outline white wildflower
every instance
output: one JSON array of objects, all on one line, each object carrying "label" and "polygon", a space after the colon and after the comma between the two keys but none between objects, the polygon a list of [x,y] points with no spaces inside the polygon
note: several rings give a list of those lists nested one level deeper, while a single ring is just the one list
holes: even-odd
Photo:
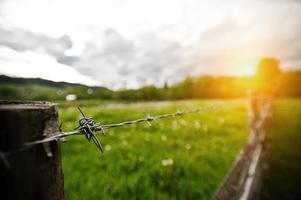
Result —
[{"label": "white wildflower", "polygon": [[173,165],[173,159],[172,158],[168,158],[170,159],[162,160],[161,164],[163,165],[161,166],[168,166]]},{"label": "white wildflower", "polygon": [[203,131],[206,132],[208,131],[208,125],[206,123],[203,127]]},{"label": "white wildflower", "polygon": [[172,120],[172,127],[174,130],[178,129],[178,122],[174,120],[173,122]]},{"label": "white wildflower", "polygon": [[122,143],[125,147],[128,143],[127,140],[122,140]]},{"label": "white wildflower", "polygon": [[140,161],[138,162],[143,162],[144,161],[144,157],[143,156],[139,156],[138,160]]},{"label": "white wildflower", "polygon": [[187,123],[186,120],[182,119],[180,119],[179,122],[181,125],[185,127],[186,125],[187,127]]},{"label": "white wildflower", "polygon": [[191,149],[191,144],[186,144],[185,147],[188,151],[189,150]]},{"label": "white wildflower", "polygon": [[166,141],[167,139],[168,138],[164,135],[162,135],[161,138],[162,141]]},{"label": "white wildflower", "polygon": [[195,121],[195,125],[194,123],[196,129],[200,129],[201,126],[199,121]]},{"label": "white wildflower", "polygon": [[218,120],[219,124],[222,124],[220,125],[224,124],[225,120],[222,118],[221,118]]},{"label": "white wildflower", "polygon": [[110,145],[106,145],[105,148],[106,151],[110,151],[112,148],[112,146]]}]

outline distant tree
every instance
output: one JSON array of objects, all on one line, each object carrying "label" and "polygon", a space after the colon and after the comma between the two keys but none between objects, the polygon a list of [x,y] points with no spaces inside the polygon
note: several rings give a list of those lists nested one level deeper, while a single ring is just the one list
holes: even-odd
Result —
[{"label": "distant tree", "polygon": [[256,76],[258,83],[258,87],[257,89],[262,92],[269,93],[275,95],[276,92],[278,87],[279,82],[278,80],[281,73],[279,61],[275,58],[269,57],[265,57],[259,61],[257,69]]},{"label": "distant tree", "polygon": [[280,75],[281,71],[279,65],[279,61],[276,59],[271,57],[267,57],[265,58],[264,58],[259,61],[256,74],[258,79],[261,81],[267,82],[271,82],[273,81]]},{"label": "distant tree", "polygon": [[164,89],[167,90],[169,88],[168,83],[166,80],[164,83]]}]

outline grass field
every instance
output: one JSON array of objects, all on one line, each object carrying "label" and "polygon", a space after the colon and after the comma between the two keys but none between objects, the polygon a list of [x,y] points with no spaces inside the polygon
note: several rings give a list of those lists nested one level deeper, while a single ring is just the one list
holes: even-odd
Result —
[{"label": "grass field", "polygon": [[107,132],[107,136],[98,136],[106,151],[102,156],[93,143],[89,143],[84,137],[76,136],[68,138],[68,143],[62,145],[63,165],[65,184],[65,199],[210,199],[231,166],[240,149],[244,146],[247,134],[246,102],[242,100],[234,101],[189,101],[127,104],[117,103],[103,103],[99,101],[75,102],[70,105],[62,103],[59,110],[60,120],[64,123],[63,130],[70,131],[75,127],[80,116],[75,106],[80,104],[87,116],[91,116],[98,122],[105,124],[144,117],[148,114],[153,115],[176,111],[178,109],[185,109],[208,106],[208,104],[231,105],[230,107],[220,108],[182,117],[161,120],[151,126],[144,124],[134,125],[112,129]]},{"label": "grass field", "polygon": [[275,110],[271,128],[268,135],[270,144],[269,163],[270,169],[269,176],[264,185],[262,193],[262,199],[267,200],[273,199],[274,200],[284,200],[282,199],[296,200],[301,198],[301,192],[300,188],[301,184],[301,117],[301,100],[296,99],[294,100],[280,100],[276,102]]}]

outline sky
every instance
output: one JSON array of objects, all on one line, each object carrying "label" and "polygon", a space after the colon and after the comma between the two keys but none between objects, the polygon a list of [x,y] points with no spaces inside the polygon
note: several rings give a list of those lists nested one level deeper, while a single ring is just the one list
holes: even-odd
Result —
[{"label": "sky", "polygon": [[0,74],[19,77],[37,77],[57,81],[62,81],[105,86],[115,89],[122,88],[136,88],[144,85],[153,84],[160,86],[165,82],[174,83],[188,76],[196,76],[205,74],[218,75],[248,75],[254,73],[258,61],[265,56],[272,56],[280,60],[283,70],[301,69],[301,1],[295,0],[234,0],[222,1],[213,0],[207,1],[195,0],[58,0],[0,0]]}]

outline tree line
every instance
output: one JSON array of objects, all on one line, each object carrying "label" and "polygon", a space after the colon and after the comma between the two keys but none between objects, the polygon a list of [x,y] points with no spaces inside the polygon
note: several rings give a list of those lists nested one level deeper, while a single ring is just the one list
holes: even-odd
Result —
[{"label": "tree line", "polygon": [[153,85],[144,86],[138,89],[126,89],[114,91],[104,87],[91,87],[79,84],[73,84],[62,82],[59,83],[41,79],[14,78],[5,76],[0,76],[0,99],[43,100],[64,100],[68,94],[73,94],[77,96],[77,99],[89,99],[122,100],[138,101],[139,100],[170,100],[193,99],[218,98],[241,98],[247,96],[249,91],[263,91],[272,93],[277,97],[301,97],[301,71],[288,71],[282,72],[279,66],[279,62],[273,58],[264,58],[259,62],[256,74],[252,76],[237,77],[225,76],[219,76],[205,75],[197,77],[188,77],[182,81],[172,85],[165,84],[163,87],[157,87]]}]

